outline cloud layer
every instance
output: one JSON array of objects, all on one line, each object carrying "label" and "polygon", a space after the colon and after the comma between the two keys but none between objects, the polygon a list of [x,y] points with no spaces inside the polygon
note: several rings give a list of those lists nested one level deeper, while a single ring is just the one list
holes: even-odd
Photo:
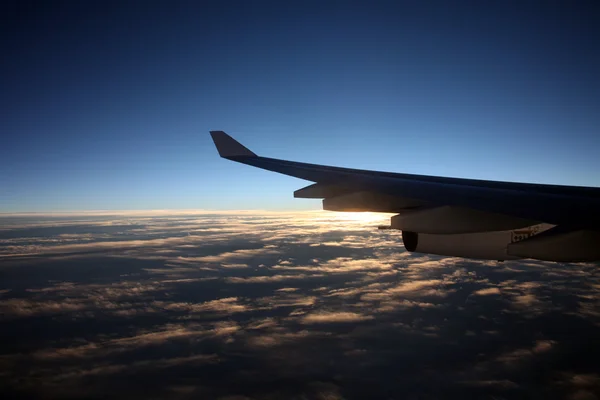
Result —
[{"label": "cloud layer", "polygon": [[352,214],[317,212],[291,213],[242,213],[143,214],[28,217],[4,218],[0,234],[0,314],[4,338],[0,345],[0,382],[8,395],[51,398],[92,398],[115,394],[130,398],[315,399],[404,398],[598,398],[600,375],[596,365],[600,350],[600,281],[596,265],[546,263],[531,261],[498,263],[408,254],[403,249],[399,232],[375,229],[388,216],[359,218]]}]

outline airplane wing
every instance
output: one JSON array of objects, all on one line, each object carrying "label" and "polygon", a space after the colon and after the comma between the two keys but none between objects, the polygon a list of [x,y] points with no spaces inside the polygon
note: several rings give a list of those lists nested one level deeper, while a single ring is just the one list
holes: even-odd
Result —
[{"label": "airplane wing", "polygon": [[[505,182],[429,176],[353,169],[296,162],[258,156],[222,131],[210,131],[211,135],[221,157],[237,162],[309,181],[314,183],[296,191],[293,196],[300,198],[323,198],[323,208],[332,211],[367,211],[397,213],[392,219],[392,228],[428,234],[468,234],[511,230],[543,224],[555,227],[552,231],[568,232],[589,231],[597,233],[600,221],[600,188]],[[600,253],[600,240],[597,244]]]}]

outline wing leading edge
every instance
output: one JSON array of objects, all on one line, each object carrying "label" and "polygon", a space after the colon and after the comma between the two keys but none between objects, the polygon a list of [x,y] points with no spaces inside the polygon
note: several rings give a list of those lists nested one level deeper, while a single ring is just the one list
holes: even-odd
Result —
[{"label": "wing leading edge", "polygon": [[357,204],[361,206],[347,211],[374,211],[395,213],[435,206],[446,206],[497,214],[522,220],[522,224],[545,223],[578,229],[596,229],[600,223],[600,188],[520,183],[465,179],[363,170],[295,162],[258,156],[223,131],[210,131],[211,135],[221,157],[240,163],[310,181],[316,183],[295,192],[295,197],[324,198],[324,208],[329,210],[327,203],[344,203],[344,196],[348,199],[345,204]]}]

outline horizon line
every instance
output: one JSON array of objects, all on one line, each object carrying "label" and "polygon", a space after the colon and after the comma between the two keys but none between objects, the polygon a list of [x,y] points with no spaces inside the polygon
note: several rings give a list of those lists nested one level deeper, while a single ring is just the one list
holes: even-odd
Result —
[{"label": "horizon line", "polygon": [[303,213],[320,212],[327,211],[322,209],[306,210],[299,210],[295,209],[281,210],[249,209],[216,210],[206,209],[136,209],[134,210],[83,210],[61,211],[30,211],[8,212],[0,212],[0,217],[15,217],[38,216],[101,216],[124,215],[191,215],[195,214],[199,215],[206,214],[256,213]]}]

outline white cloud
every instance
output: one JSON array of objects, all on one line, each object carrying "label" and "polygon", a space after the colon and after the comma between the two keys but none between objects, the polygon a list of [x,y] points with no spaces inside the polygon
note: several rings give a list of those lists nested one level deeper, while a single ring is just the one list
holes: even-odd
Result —
[{"label": "white cloud", "polygon": [[294,292],[298,290],[298,288],[288,287],[284,288],[280,288],[275,291],[277,292]]},{"label": "white cloud", "polygon": [[121,353],[148,346],[161,346],[171,341],[178,340],[187,340],[201,338],[219,338],[226,341],[230,336],[240,332],[242,328],[236,323],[232,321],[219,321],[209,326],[198,324],[167,324],[150,331],[142,331],[134,336],[124,337],[87,343],[83,345],[59,348],[51,348],[38,351],[32,354],[35,358],[48,360],[66,358],[90,358],[105,357],[110,354]]},{"label": "white cloud", "polygon": [[297,332],[274,332],[257,335],[247,338],[247,342],[250,347],[262,349],[287,344],[298,342],[308,338],[312,334],[308,331],[305,330]]},{"label": "white cloud", "polygon": [[370,320],[374,319],[374,317],[370,315],[366,315],[358,313],[352,312],[340,311],[342,312],[333,312],[323,311],[319,312],[311,313],[303,317],[300,321],[304,324],[338,323],[349,323]]},{"label": "white cloud", "polygon": [[37,301],[29,299],[9,299],[0,301],[0,313],[6,318],[18,318],[29,317],[39,315],[47,315],[54,314],[71,313],[85,310],[87,305],[73,299],[64,299],[60,301]]},{"label": "white cloud", "polygon": [[287,264],[282,265],[282,263],[271,268],[274,269],[279,270],[294,271],[316,272],[331,273],[343,273],[369,271],[388,270],[392,268],[392,265],[384,261],[375,259],[355,259],[348,257],[339,257],[334,259],[325,261],[317,265],[297,266],[291,266]]},{"label": "white cloud", "polygon": [[427,280],[419,280],[406,282],[382,290],[369,292],[361,296],[361,301],[371,301],[384,300],[395,297],[411,297],[415,298],[429,296],[443,297],[450,293],[451,289],[444,288],[445,281],[441,279],[429,279]]},{"label": "white cloud", "polygon": [[51,381],[71,381],[74,379],[79,379],[91,376],[106,375],[112,375],[121,374],[126,371],[130,374],[142,370],[152,370],[169,368],[177,366],[192,364],[211,364],[218,363],[219,360],[217,354],[200,354],[184,357],[180,357],[156,359],[150,360],[138,361],[126,364],[118,364],[102,365],[87,369],[83,368],[71,368],[70,372],[61,373],[53,377]]},{"label": "white cloud", "polygon": [[294,275],[284,275],[264,276],[242,277],[234,277],[226,278],[226,281],[230,283],[266,283],[281,282],[303,280],[317,278],[325,276],[318,274],[313,275],[299,274]]},{"label": "white cloud", "polygon": [[257,249],[247,249],[237,250],[230,252],[225,252],[218,255],[211,256],[191,257],[181,257],[177,258],[177,262],[188,263],[186,264],[201,262],[210,262],[221,263],[232,260],[241,260],[261,256],[279,254],[278,250],[270,248],[261,248]]},{"label": "white cloud", "polygon": [[77,253],[106,250],[109,251],[131,249],[143,247],[157,247],[168,246],[176,244],[192,242],[197,243],[200,245],[202,241],[202,237],[198,236],[186,236],[182,237],[176,237],[155,239],[139,240],[109,241],[98,241],[90,243],[85,243],[64,245],[44,246],[38,245],[20,246],[12,250],[11,254],[1,254],[4,257],[30,256],[71,253]]},{"label": "white cloud", "polygon": [[557,344],[557,342],[550,340],[539,340],[530,348],[521,348],[509,351],[497,357],[496,360],[504,363],[511,364],[517,364],[526,361],[532,357],[548,352],[554,348]]},{"label": "white cloud", "polygon": [[157,302],[153,303],[153,307],[158,307],[168,311],[180,311],[191,313],[200,313],[213,312],[223,314],[232,314],[241,312],[245,312],[251,310],[245,305],[240,303],[239,299],[236,297],[230,297],[228,298],[223,298],[209,301],[198,304],[186,302],[185,303],[179,302]]},{"label": "white cloud", "polygon": [[489,287],[491,288],[485,288],[477,290],[474,293],[473,291],[473,295],[478,295],[482,296],[491,295],[500,295],[501,293],[500,289],[493,287]]},{"label": "white cloud", "polygon": [[[379,232],[359,221],[340,221],[330,216],[287,214],[269,215],[231,214],[214,217],[199,214],[189,219],[176,217],[150,218],[132,216],[94,223],[78,222],[76,226],[93,225],[111,227],[110,234],[65,233],[42,239],[21,238],[2,244],[23,250],[30,241],[40,254],[52,248],[58,251],[76,250],[78,262],[87,251],[131,260],[132,270],[100,269],[96,283],[80,283],[85,277],[64,275],[73,280],[38,288],[39,281],[27,291],[5,289],[0,292],[0,311],[8,323],[29,323],[25,318],[48,315],[58,323],[82,323],[86,340],[73,337],[42,343],[28,354],[1,355],[2,369],[10,374],[26,362],[33,366],[31,376],[48,383],[55,379],[65,388],[79,377],[92,376],[103,384],[107,376],[152,369],[186,364],[236,361],[236,356],[251,357],[262,365],[274,361],[299,368],[282,371],[283,375],[320,367],[318,356],[352,357],[360,369],[368,370],[370,363],[386,362],[394,351],[422,351],[426,340],[455,348],[473,337],[477,339],[477,364],[449,376],[467,385],[497,390],[520,389],[497,372],[525,366],[521,361],[554,356],[559,343],[545,339],[525,345],[511,343],[502,322],[507,319],[526,324],[533,313],[551,309],[597,324],[599,312],[597,270],[585,265],[570,272],[566,266],[540,263],[506,263],[502,265],[431,256],[415,256],[403,251],[398,232]],[[599,377],[582,372],[577,376],[567,376],[565,384],[592,391]],[[482,309],[462,300],[471,292],[475,296],[503,296],[489,308]],[[102,336],[88,320],[102,323],[107,316],[125,328]],[[559,291],[566,296],[577,296],[574,302],[553,309],[552,291]],[[377,338],[396,338],[400,349],[381,348]],[[506,338],[502,354],[487,345]],[[448,304],[456,298],[447,294],[457,291],[458,303]],[[138,225],[131,229],[116,226],[128,223]],[[172,356],[150,360],[143,359],[150,354],[157,357]],[[197,354],[209,348],[214,354]],[[302,346],[310,338],[310,350]],[[470,321],[468,330],[459,324]],[[31,378],[14,377],[31,383]],[[319,352],[320,346],[327,346],[327,351]],[[105,244],[93,243],[101,238]],[[415,373],[421,372],[416,362]],[[383,337],[389,330],[393,336]]]}]

